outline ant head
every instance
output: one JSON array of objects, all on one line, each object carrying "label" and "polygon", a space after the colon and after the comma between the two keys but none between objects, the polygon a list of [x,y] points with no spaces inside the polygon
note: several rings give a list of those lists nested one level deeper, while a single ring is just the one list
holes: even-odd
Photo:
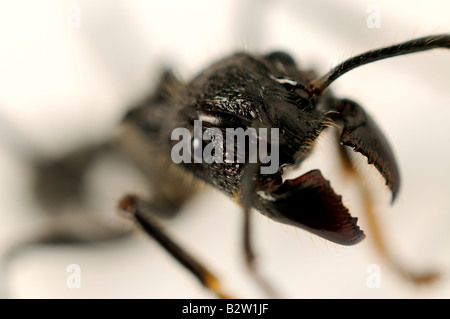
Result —
[{"label": "ant head", "polygon": [[291,164],[300,158],[304,158],[311,148],[312,143],[327,124],[327,120],[324,114],[317,109],[315,100],[310,91],[305,85],[298,69],[292,57],[283,52],[275,52],[266,56],[255,56],[245,53],[235,54],[213,65],[200,74],[190,83],[189,88],[190,95],[183,100],[192,103],[192,107],[197,110],[197,114],[202,114],[201,119],[209,122],[210,126],[228,127],[279,128],[280,165]]}]

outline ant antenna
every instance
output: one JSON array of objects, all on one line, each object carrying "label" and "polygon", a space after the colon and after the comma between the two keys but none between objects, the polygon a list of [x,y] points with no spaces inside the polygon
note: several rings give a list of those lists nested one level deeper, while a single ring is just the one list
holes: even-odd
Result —
[{"label": "ant antenna", "polygon": [[321,95],[333,81],[342,75],[355,68],[369,63],[388,58],[432,49],[437,48],[450,48],[450,34],[442,34],[440,35],[433,35],[415,39],[379,49],[368,51],[345,61],[338,65],[323,76],[310,82],[307,86],[314,95]]}]

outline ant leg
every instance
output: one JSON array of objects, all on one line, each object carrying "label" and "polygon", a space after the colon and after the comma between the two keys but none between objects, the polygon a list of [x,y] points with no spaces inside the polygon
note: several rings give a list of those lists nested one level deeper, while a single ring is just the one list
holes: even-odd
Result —
[{"label": "ant leg", "polygon": [[257,186],[256,182],[253,178],[260,166],[256,164],[248,164],[248,171],[243,175],[242,190],[242,195],[241,202],[243,206],[244,212],[243,235],[243,249],[247,268],[255,281],[267,295],[273,298],[279,298],[271,284],[258,272],[255,261],[255,255],[251,241],[251,216],[252,208],[251,201],[256,193]]},{"label": "ant leg", "polygon": [[246,265],[252,277],[265,293],[272,298],[279,298],[275,290],[269,282],[258,272],[255,261],[255,254],[253,248],[251,244],[251,221],[250,223],[251,215],[251,207],[244,207],[244,221],[243,242],[244,250]]},{"label": "ant leg", "polygon": [[130,215],[143,229],[146,233],[157,241],[169,253],[195,276],[200,281],[203,286],[216,294],[219,298],[229,298],[229,296],[223,292],[219,280],[202,264],[171,238],[161,227],[151,212],[154,208],[152,204],[135,196],[127,195],[120,201],[119,208]]},{"label": "ant leg", "polygon": [[374,208],[374,200],[367,186],[360,182],[362,186],[361,190],[363,194],[363,198],[368,224],[369,230],[371,233],[374,244],[379,254],[388,265],[402,277],[409,281],[413,282],[415,284],[428,284],[439,278],[439,274],[433,271],[424,271],[420,273],[414,272],[400,264],[394,257],[389,249],[384,236],[381,230],[380,224],[376,216],[376,212]]}]

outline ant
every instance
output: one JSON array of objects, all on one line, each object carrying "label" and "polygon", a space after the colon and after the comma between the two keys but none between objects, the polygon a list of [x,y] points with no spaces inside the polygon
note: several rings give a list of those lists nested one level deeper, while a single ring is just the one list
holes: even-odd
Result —
[{"label": "ant", "polygon": [[[383,177],[392,194],[392,204],[401,187],[399,169],[388,141],[372,118],[356,103],[348,99],[338,99],[327,89],[337,78],[357,67],[383,59],[439,48],[450,48],[450,34],[428,36],[366,52],[346,60],[319,78],[313,71],[299,69],[291,56],[284,52],[275,52],[261,57],[245,53],[237,53],[212,65],[187,84],[180,83],[169,71],[164,78],[157,97],[148,103],[131,110],[125,117],[124,121],[138,129],[146,141],[164,157],[165,174],[173,164],[167,156],[176,144],[170,137],[172,132],[179,127],[185,128],[190,132],[194,132],[194,121],[201,121],[206,128],[214,128],[225,135],[229,133],[228,128],[280,128],[277,143],[259,138],[258,143],[269,143],[272,153],[275,148],[279,157],[279,166],[275,173],[263,173],[260,169],[264,166],[262,158],[257,163],[239,162],[187,162],[176,165],[196,177],[226,194],[241,206],[244,212],[243,244],[247,265],[257,281],[271,296],[275,295],[272,287],[257,273],[254,261],[255,255],[251,243],[250,213],[253,208],[274,221],[300,228],[338,244],[353,245],[364,239],[365,235],[342,202],[342,197],[335,192],[319,170],[312,170],[294,179],[283,179],[284,169],[299,166],[310,154],[315,140],[325,128],[336,124],[340,129],[341,157],[344,166],[351,169],[352,163],[345,147],[349,147],[366,157],[369,164],[373,164]],[[119,207],[133,217],[142,228],[183,265],[206,287],[221,297],[226,296],[215,276],[183,248],[172,240],[158,224],[151,212],[165,205],[129,195],[120,200]],[[374,238],[379,250],[399,273],[417,283],[430,282],[438,275],[431,272],[415,274],[397,264],[390,255],[373,218],[371,218]],[[202,135],[185,143],[204,151]],[[220,139],[215,145],[224,157],[228,155],[224,141]],[[365,191],[364,199],[369,212],[373,204],[369,193]],[[252,154],[244,146],[246,159]]]},{"label": "ant", "polygon": [[[208,289],[221,298],[229,297],[215,274],[171,237],[159,223],[159,217],[174,216],[188,199],[199,191],[198,183],[204,182],[224,193],[243,208],[243,247],[247,268],[254,279],[269,296],[276,297],[277,293],[258,271],[251,239],[252,229],[250,218],[253,208],[274,221],[303,229],[339,245],[353,245],[362,241],[366,236],[327,179],[316,169],[292,179],[285,179],[284,171],[298,167],[312,152],[315,140],[329,126],[338,127],[342,168],[355,178],[359,178],[348,152],[349,148],[361,154],[379,171],[391,192],[393,204],[400,189],[399,169],[389,142],[373,119],[353,100],[336,98],[328,88],[336,79],[355,68],[384,59],[439,48],[450,48],[450,34],[432,35],[369,51],[346,60],[321,77],[315,71],[299,69],[293,58],[287,53],[278,51],[265,55],[254,55],[243,52],[234,54],[210,66],[188,83],[180,82],[170,70],[164,74],[156,93],[128,111],[121,122],[122,135],[115,141],[62,160],[59,165],[47,166],[38,180],[37,192],[55,208],[62,204],[64,196],[54,199],[50,194],[56,189],[62,194],[78,195],[79,183],[66,184],[61,188],[60,181],[79,175],[92,158],[103,152],[126,154],[140,167],[155,191],[150,198],[145,199],[134,195],[126,195],[119,202],[119,209],[138,224]],[[243,154],[244,161],[194,161],[196,148],[202,155],[208,146],[203,143],[213,139],[205,133],[215,132],[227,137],[228,129],[278,129],[277,134],[271,133],[264,137],[258,136],[253,141],[259,146],[266,144],[266,156],[278,155],[276,171],[268,173],[262,170],[267,164],[266,158],[261,157],[256,161],[248,161],[254,155],[250,150],[251,134],[246,136],[241,144],[234,144],[234,153]],[[435,272],[414,273],[399,265],[391,255],[379,231],[372,209],[373,199],[366,189],[363,194],[375,243],[383,256],[401,275],[417,283],[428,283],[438,278]],[[182,145],[195,152],[188,153],[189,161],[174,161],[171,155],[179,142],[172,134],[179,127],[192,134]],[[50,235],[40,241],[53,242],[75,242],[97,240],[59,233]],[[213,158],[227,158],[228,151],[225,140],[216,138],[213,143]],[[202,121],[200,136],[194,132],[195,121]],[[114,238],[123,234],[113,232],[104,238]]]}]

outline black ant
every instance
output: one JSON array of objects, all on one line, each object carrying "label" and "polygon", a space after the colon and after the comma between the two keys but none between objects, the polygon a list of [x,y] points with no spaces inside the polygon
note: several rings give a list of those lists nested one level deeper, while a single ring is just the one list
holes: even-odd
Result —
[{"label": "black ant", "polygon": [[[393,203],[400,188],[399,170],[389,143],[376,124],[360,105],[348,99],[337,99],[327,88],[339,77],[357,67],[391,57],[439,48],[450,48],[450,34],[428,36],[370,51],[351,58],[340,64],[320,78],[312,71],[300,70],[291,56],[283,52],[275,52],[261,57],[245,53],[237,53],[212,65],[187,84],[181,83],[169,71],[164,77],[158,93],[155,98],[129,112],[123,121],[137,128],[151,151],[150,155],[162,158],[161,165],[154,165],[161,191],[168,189],[161,198],[146,200],[131,195],[123,197],[119,206],[137,221],[147,233],[155,239],[175,258],[200,280],[203,285],[221,297],[225,295],[216,277],[199,262],[171,239],[157,223],[152,213],[156,210],[169,210],[179,205],[179,194],[172,191],[169,184],[173,179],[167,177],[175,166],[177,172],[180,168],[225,193],[244,209],[244,237],[243,245],[248,267],[259,282],[269,293],[273,293],[271,286],[259,276],[255,269],[251,238],[250,212],[253,208],[275,221],[301,228],[340,245],[353,245],[364,239],[365,235],[342,202],[340,195],[336,194],[319,170],[312,170],[297,178],[284,180],[283,172],[286,168],[299,165],[310,154],[314,141],[325,128],[331,125],[339,126],[342,158],[346,167],[352,167],[350,158],[346,152],[346,146],[365,156],[383,176],[391,192]],[[251,142],[244,146],[246,161],[186,161],[174,165],[171,152],[178,142],[171,138],[171,133],[178,128],[183,128],[195,136],[194,120],[203,123],[201,135],[184,142],[185,147],[200,148],[201,155],[208,146],[201,143],[209,140],[202,134],[213,128],[223,136],[230,135],[229,128],[279,128],[279,136],[275,143],[268,137],[257,139],[257,144],[269,143],[271,152],[277,151],[278,165],[275,172],[265,173],[261,170],[268,163],[262,158],[253,163],[249,163]],[[436,277],[435,273],[414,274],[395,263],[378,231],[373,231],[379,249],[400,273],[416,282],[430,282]],[[221,160],[230,154],[224,139],[216,139],[214,147],[216,157],[221,151]],[[371,195],[365,192],[366,205],[370,211]],[[191,192],[191,186],[187,186],[182,194]],[[192,152],[187,155],[187,159],[193,159]],[[234,146],[234,150],[238,152],[239,146]]]},{"label": "black ant", "polygon": [[[197,182],[202,181],[225,193],[243,208],[243,248],[250,273],[270,296],[277,296],[272,287],[258,272],[255,266],[255,255],[251,242],[250,212],[253,208],[275,221],[303,229],[340,245],[353,245],[364,239],[365,235],[329,183],[319,170],[312,170],[294,179],[285,179],[283,175],[286,169],[299,166],[311,153],[315,139],[329,126],[339,127],[340,152],[342,164],[356,178],[358,173],[352,170],[352,160],[347,151],[351,148],[367,158],[383,176],[391,192],[393,203],[400,188],[400,176],[398,167],[389,143],[372,118],[356,103],[347,99],[338,99],[327,89],[334,80],[356,67],[391,57],[439,48],[450,48],[450,34],[424,37],[367,52],[346,60],[320,78],[314,71],[299,69],[291,56],[281,51],[261,56],[244,53],[237,53],[210,66],[188,83],[181,82],[168,70],[164,75],[156,93],[126,114],[122,124],[126,132],[118,141],[90,149],[60,161],[58,165],[41,166],[36,189],[40,197],[49,204],[49,209],[58,210],[68,197],[72,198],[79,195],[79,180],[86,165],[98,154],[124,152],[140,167],[155,191],[148,200],[129,194],[120,200],[119,207],[197,278],[207,288],[220,297],[227,297],[217,277],[180,245],[173,240],[159,224],[158,217],[173,216],[189,198],[198,191]],[[390,254],[379,232],[373,215],[371,215],[372,234],[379,250],[399,273],[418,283],[429,282],[438,276],[432,272],[416,274],[398,265]],[[241,144],[237,143],[232,148],[238,155],[243,154],[241,161],[226,161],[228,153],[226,139],[231,129],[279,129],[262,138],[248,133]],[[40,238],[39,242],[85,242],[118,237],[122,232],[97,233],[92,237],[82,237],[77,233],[56,232]],[[188,160],[175,163],[171,154],[180,141],[171,134],[179,127],[190,133],[190,138],[181,145],[193,152],[178,154]],[[214,161],[195,161],[195,148],[202,154],[208,146]],[[266,144],[266,157],[255,157],[251,149],[252,142],[258,146]],[[364,199],[369,213],[372,205],[370,193],[364,191]],[[212,144],[204,132],[215,132],[224,139],[216,138]],[[276,161],[276,171],[269,172],[261,170]],[[195,131],[195,121],[201,121],[200,137]],[[55,189],[61,196],[53,197]],[[186,179],[187,173],[195,178]]]}]

